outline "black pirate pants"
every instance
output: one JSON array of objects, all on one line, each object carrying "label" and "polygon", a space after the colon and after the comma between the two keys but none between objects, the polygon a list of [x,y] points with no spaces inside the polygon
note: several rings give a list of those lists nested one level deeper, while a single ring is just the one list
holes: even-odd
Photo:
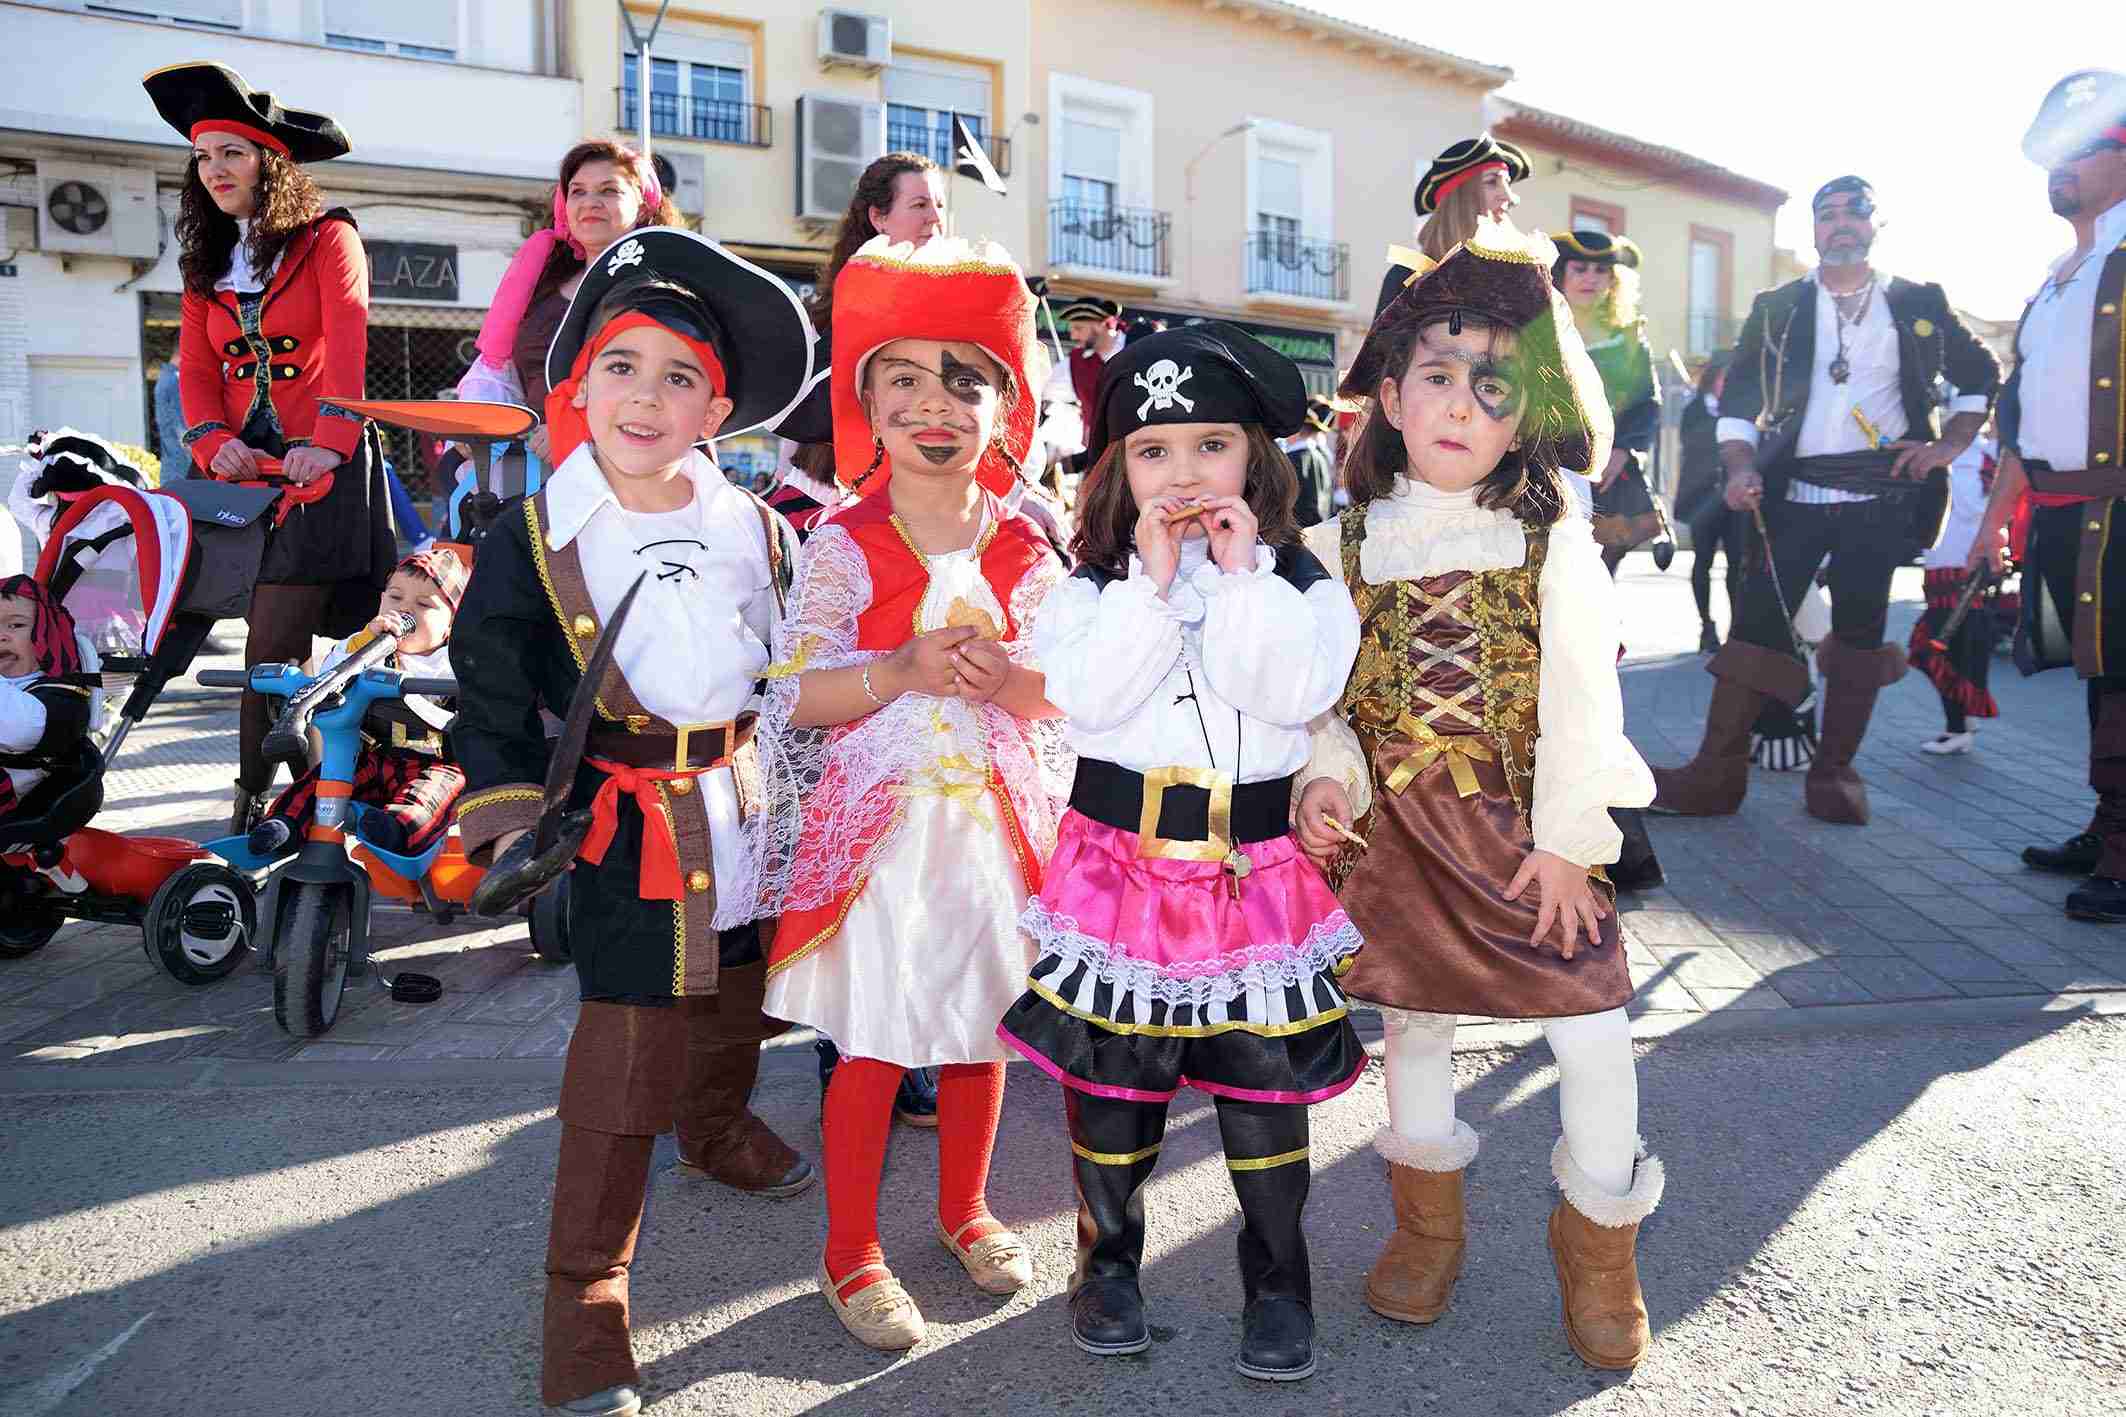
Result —
[{"label": "black pirate pants", "polygon": [[[2033,509],[2023,590],[2026,634],[2033,619],[2041,626],[2033,638],[2042,668],[2056,666],[2072,656],[2080,613],[2085,523],[2110,520],[2091,508],[2103,508],[2103,501]],[[2089,782],[2098,799],[2090,829],[2104,840],[2096,875],[2126,878],[2126,672],[2108,672],[2084,678],[2090,733]],[[2126,668],[2112,664],[2101,615],[2090,638],[2104,669]],[[2099,576],[2091,595],[2103,594],[2109,603],[2114,585],[2109,577]],[[2105,604],[2098,610],[2126,614],[2126,605]],[[2118,509],[2115,501],[2108,510],[2115,518]]]},{"label": "black pirate pants", "polygon": [[1791,618],[1816,571],[1828,554],[1833,636],[1850,649],[1867,651],[1884,645],[1891,577],[1909,548],[1909,505],[1903,497],[1887,496],[1863,502],[1807,504],[1788,501],[1766,502],[1763,512],[1776,578],[1766,572],[1763,541],[1752,528],[1748,576],[1730,637],[1784,654],[1792,652]]}]

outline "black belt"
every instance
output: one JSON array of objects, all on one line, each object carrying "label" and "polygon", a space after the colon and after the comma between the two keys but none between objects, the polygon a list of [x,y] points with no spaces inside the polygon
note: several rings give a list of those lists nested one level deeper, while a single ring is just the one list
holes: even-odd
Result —
[{"label": "black belt", "polygon": [[676,725],[668,732],[656,727],[639,734],[601,724],[594,725],[587,737],[586,756],[605,759],[632,768],[644,768],[678,772],[705,771],[720,766],[752,737],[756,719],[746,714],[734,723],[705,725]]},{"label": "black belt", "polygon": [[1883,449],[1860,452],[1796,458],[1788,465],[1789,480],[1841,491],[1879,495],[1906,494],[1921,490],[1924,481],[1894,478],[1889,474],[1901,451]]},{"label": "black belt", "polygon": [[[1116,829],[1139,833],[1148,848],[1169,844],[1198,848],[1184,851],[1143,850],[1140,854],[1216,860],[1234,846],[1277,839],[1289,833],[1293,777],[1234,785],[1224,775],[1208,769],[1164,768],[1146,775],[1105,760],[1080,757],[1069,804],[1084,817]],[[1221,844],[1213,831],[1213,815],[1226,816],[1228,839]],[[1150,833],[1142,831],[1148,818],[1154,826]]]}]

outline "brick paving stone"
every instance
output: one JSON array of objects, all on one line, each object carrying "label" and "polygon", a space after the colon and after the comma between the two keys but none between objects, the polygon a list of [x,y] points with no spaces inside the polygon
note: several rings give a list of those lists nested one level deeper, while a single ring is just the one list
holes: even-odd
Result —
[{"label": "brick paving stone", "polygon": [[1760,982],[1761,975],[1731,950],[1721,947],[1693,947],[1653,947],[1651,952],[1674,976],[1695,993],[1702,988],[1737,990],[1749,988]]},{"label": "brick paving stone", "polygon": [[2051,990],[2026,978],[2019,978],[2015,980],[1953,980],[1954,988],[1961,994],[1974,997],[2012,996],[2038,994],[2050,994]]},{"label": "brick paving stone", "polygon": [[1909,959],[1859,956],[1848,956],[1839,958],[1838,967],[1878,999],[1887,1000],[1955,997],[1957,990]]},{"label": "brick paving stone", "polygon": [[296,1062],[360,1062],[390,1060],[398,1056],[400,1050],[395,1047],[371,1044],[358,1044],[335,1041],[328,1039],[312,1041],[299,1046],[299,1051],[292,1056]]},{"label": "brick paving stone", "polygon": [[1716,945],[1718,941],[1713,932],[1692,913],[1666,911],[1630,911],[1622,917],[1636,939],[1648,946]]},{"label": "brick paving stone", "polygon": [[1779,970],[1818,964],[1823,959],[1819,953],[1792,935],[1775,933],[1736,932],[1722,935],[1723,942],[1748,965],[1764,975],[1770,975]]},{"label": "brick paving stone", "polygon": [[1768,977],[1766,983],[1791,1004],[1798,1007],[1825,1006],[1872,1002],[1875,997],[1838,967],[1825,963],[1807,967],[1784,969]]},{"label": "brick paving stone", "polygon": [[1995,928],[1960,932],[1960,937],[1977,948],[2008,964],[2018,966],[2027,964],[2070,968],[2073,959],[2064,950],[2029,933],[2012,927],[2004,930]]},{"label": "brick paving stone", "polygon": [[577,1004],[572,1000],[559,1009],[534,1023],[513,1037],[505,1052],[505,1056],[516,1058],[560,1058],[565,1056],[578,1013]]},{"label": "brick paving stone", "polygon": [[452,1020],[460,1022],[519,1026],[532,1023],[563,1003],[575,1000],[578,995],[578,981],[573,969],[543,967],[539,973],[522,972],[502,982],[489,991],[476,995],[453,1011]]},{"label": "brick paving stone", "polygon": [[1773,988],[1761,984],[1747,989],[1693,988],[1692,992],[1706,1012],[1716,1012],[1726,1010],[1782,1010],[1792,1007],[1789,1001]]},{"label": "brick paving stone", "polygon": [[2020,966],[2020,971],[2037,983],[2054,992],[2076,992],[2126,989],[2126,973],[2079,963],[2072,967],[2059,968],[2038,965]]},{"label": "brick paving stone", "polygon": [[2028,977],[2019,969],[1967,943],[1951,940],[1900,942],[1900,949],[1908,957],[1938,976],[1954,983],[1969,981],[2026,981]]},{"label": "brick paving stone", "polygon": [[407,1060],[500,1057],[515,1038],[515,1030],[503,1027],[455,1022],[446,1022],[400,1048],[398,1057]]},{"label": "brick paving stone", "polygon": [[1887,941],[1899,942],[1938,938],[1942,932],[1940,927],[1931,921],[1920,918],[1911,911],[1900,906],[1860,907],[1847,912],[1867,934]]}]

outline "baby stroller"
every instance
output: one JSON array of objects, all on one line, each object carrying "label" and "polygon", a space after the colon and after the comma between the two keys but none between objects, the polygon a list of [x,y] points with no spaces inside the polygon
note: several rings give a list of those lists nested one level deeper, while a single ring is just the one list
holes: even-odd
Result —
[{"label": "baby stroller", "polygon": [[34,575],[70,612],[95,653],[108,693],[114,679],[131,676],[131,688],[100,746],[93,733],[71,760],[55,764],[24,800],[24,813],[0,828],[0,958],[21,958],[45,946],[68,920],[138,924],[148,957],[179,980],[199,985],[226,976],[243,961],[256,931],[256,897],[250,881],[187,839],[165,836],[124,836],[90,825],[103,804],[106,768],[171,679],[187,671],[221,611],[199,603],[202,558],[187,507],[173,496],[112,482],[68,499],[47,532]]}]

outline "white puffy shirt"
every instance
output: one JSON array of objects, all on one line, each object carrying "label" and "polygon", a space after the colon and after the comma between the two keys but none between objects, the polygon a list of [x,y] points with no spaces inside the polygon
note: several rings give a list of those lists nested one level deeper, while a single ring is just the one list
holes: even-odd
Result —
[{"label": "white puffy shirt", "polygon": [[1078,755],[1104,759],[1140,772],[1168,766],[1213,767],[1240,782],[1269,781],[1299,771],[1310,755],[1309,721],[1334,706],[1343,691],[1358,649],[1358,618],[1348,595],[1332,576],[1302,592],[1275,574],[1273,552],[1258,543],[1253,570],[1229,575],[1209,560],[1204,540],[1184,541],[1182,563],[1164,599],[1133,556],[1128,577],[1101,588],[1075,575],[1050,592],[1037,618],[1034,634],[1035,661],[1046,677],[1047,698],[1068,718],[1068,744]]},{"label": "white puffy shirt", "polygon": [[[1538,589],[1541,663],[1531,825],[1535,847],[1586,867],[1616,861],[1622,837],[1609,815],[1610,807],[1644,807],[1655,795],[1650,771],[1623,731],[1621,694],[1616,665],[1621,639],[1614,590],[1587,522],[1569,517],[1552,525]],[[1399,478],[1395,493],[1368,506],[1359,569],[1368,583],[1520,567],[1527,557],[1523,525],[1508,511],[1478,506],[1475,489],[1449,493]],[[1316,721],[1314,755],[1303,778],[1334,777],[1343,784],[1358,815],[1371,805],[1371,775],[1355,734],[1339,715],[1330,711]],[[1339,521],[1307,529],[1307,544],[1340,581],[1342,574]]]}]

